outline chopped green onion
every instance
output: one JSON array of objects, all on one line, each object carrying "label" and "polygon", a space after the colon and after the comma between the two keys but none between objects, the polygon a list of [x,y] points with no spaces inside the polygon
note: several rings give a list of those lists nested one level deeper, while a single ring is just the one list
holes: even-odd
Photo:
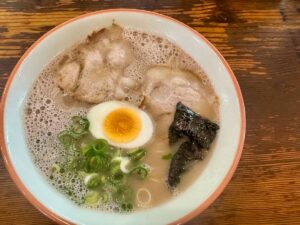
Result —
[{"label": "chopped green onion", "polygon": [[66,149],[71,149],[69,148],[73,145],[74,141],[74,138],[70,135],[68,131],[63,131],[58,134],[58,138],[60,142],[64,147]]},{"label": "chopped green onion", "polygon": [[132,175],[136,175],[143,179],[147,177],[149,172],[148,173],[148,169],[144,168],[146,167],[142,165],[138,165],[138,166],[131,170],[130,173]]},{"label": "chopped green onion", "polygon": [[71,119],[73,123],[72,123],[71,127],[71,131],[72,131],[76,134],[82,134],[88,130],[89,126],[89,121],[85,118],[78,116],[73,116]]},{"label": "chopped green onion", "polygon": [[126,174],[130,172],[131,171],[127,168],[131,165],[131,162],[129,158],[127,157],[116,157],[111,160],[112,166],[111,172],[113,173],[113,170],[117,170],[122,172]]},{"label": "chopped green onion", "polygon": [[63,144],[66,149],[70,149],[68,148],[73,144],[76,139],[78,139],[84,135],[87,134],[89,125],[89,123],[87,119],[77,116],[71,118],[72,122],[72,123],[69,129],[62,131],[58,136],[59,141]]},{"label": "chopped green onion", "polygon": [[80,138],[84,135],[88,133],[87,131],[83,131],[80,133],[78,133],[72,130],[70,130],[69,132],[68,130],[68,134],[75,139],[79,139]]},{"label": "chopped green onion", "polygon": [[92,171],[96,171],[100,170],[102,165],[101,166],[102,162],[100,161],[102,161],[100,157],[96,155],[97,156],[92,156],[89,160],[89,164],[90,168]]},{"label": "chopped green onion", "polygon": [[162,156],[163,161],[164,160],[168,160],[172,159],[173,156],[172,153],[168,153],[168,154]]},{"label": "chopped green onion", "polygon": [[122,157],[122,159],[120,163],[120,168],[122,172],[126,174],[130,172],[129,166],[130,167],[131,167],[131,163],[132,164],[130,159],[127,157]]},{"label": "chopped green onion", "polygon": [[52,166],[52,172],[55,173],[59,172],[60,170],[60,166],[58,164],[54,163]]},{"label": "chopped green onion", "polygon": [[96,153],[98,153],[102,154],[107,151],[109,146],[107,141],[103,139],[98,139],[100,140],[96,140],[92,145],[93,150],[94,149]]},{"label": "chopped green onion", "polygon": [[133,150],[127,153],[118,148],[110,146],[106,140],[102,139],[95,139],[90,135],[85,135],[88,133],[89,123],[87,119],[79,116],[76,116],[72,118],[70,127],[59,134],[58,138],[65,148],[69,150],[74,149],[74,151],[69,151],[67,161],[61,168],[57,165],[53,164],[53,171],[62,172],[76,172],[77,176],[83,179],[86,189],[94,191],[89,191],[86,195],[84,200],[85,204],[102,204],[110,200],[118,204],[121,210],[127,212],[132,211],[134,198],[132,189],[128,186],[128,179],[130,174],[143,179],[147,177],[149,172],[146,166],[139,163],[139,161],[146,155],[146,151],[142,148]]},{"label": "chopped green onion", "polygon": [[101,177],[100,175],[96,173],[92,173],[92,174],[87,175],[84,180],[84,182],[87,188],[95,188],[101,185],[102,181]]},{"label": "chopped green onion", "polygon": [[127,180],[125,175],[121,172],[117,172],[119,173],[115,173],[114,175],[109,176],[108,180],[111,185],[115,186],[119,186],[125,184]]},{"label": "chopped green onion", "polygon": [[82,148],[81,149],[81,153],[84,157],[85,156],[93,155],[94,151],[92,147],[89,145],[87,145]]},{"label": "chopped green onion", "polygon": [[118,156],[117,157],[113,157],[111,161],[111,163],[116,164],[118,164],[119,165],[122,160],[122,157]]},{"label": "chopped green onion", "polygon": [[93,143],[84,146],[81,150],[82,155],[87,156],[92,156],[97,154],[101,156],[107,157],[109,154],[108,150],[109,146],[107,141],[103,139],[99,139],[92,142]]},{"label": "chopped green onion", "polygon": [[127,153],[127,156],[131,159],[135,161],[137,161],[141,159],[145,156],[146,152],[144,149],[137,149],[139,150],[132,151]]},{"label": "chopped green onion", "polygon": [[125,212],[131,212],[133,210],[133,206],[132,203],[122,203],[121,205],[121,209]]},{"label": "chopped green onion", "polygon": [[91,205],[95,204],[99,201],[100,197],[100,194],[98,192],[94,191],[87,193],[87,195],[85,197],[85,204]]},{"label": "chopped green onion", "polygon": [[72,159],[71,159],[68,165],[66,166],[70,169],[68,170],[73,170],[78,171],[83,169],[84,168],[85,160],[83,157],[76,157]]},{"label": "chopped green onion", "polygon": [[123,186],[119,186],[117,190],[112,194],[113,200],[115,203],[120,204],[121,204],[125,202],[130,202],[132,199],[133,195],[133,191],[129,186],[121,185]]},{"label": "chopped green onion", "polygon": [[113,153],[113,159],[116,158],[121,157],[121,150],[118,148],[113,149],[116,151]]},{"label": "chopped green onion", "polygon": [[121,172],[120,167],[120,162],[114,162],[111,164],[110,173],[112,175],[114,175]]},{"label": "chopped green onion", "polygon": [[79,177],[82,178],[86,177],[87,175],[88,174],[83,171],[79,171],[78,174]]},{"label": "chopped green onion", "polygon": [[84,125],[86,129],[89,127],[89,121],[85,118],[81,116],[73,116],[71,119],[71,122],[72,120],[73,124],[77,124],[77,123],[81,125]]},{"label": "chopped green onion", "polygon": [[100,199],[99,200],[102,204],[108,202],[109,198],[109,196],[107,192],[103,190],[101,190],[100,194],[99,192],[100,196]]},{"label": "chopped green onion", "polygon": [[86,157],[83,168],[84,168],[85,172],[103,172],[108,170],[110,166],[109,159],[96,155],[94,156]]}]

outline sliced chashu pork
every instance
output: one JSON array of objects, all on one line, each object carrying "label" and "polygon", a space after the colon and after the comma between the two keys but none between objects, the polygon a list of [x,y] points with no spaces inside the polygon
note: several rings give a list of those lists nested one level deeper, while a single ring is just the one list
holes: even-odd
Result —
[{"label": "sliced chashu pork", "polygon": [[176,103],[181,102],[191,108],[196,112],[204,116],[211,116],[213,110],[211,105],[204,94],[206,92],[200,78],[192,72],[175,68],[168,66],[155,66],[150,68],[145,75],[143,85],[144,102],[145,107],[151,112],[154,117],[158,118],[164,115],[168,115],[172,116],[175,111]]},{"label": "sliced chashu pork", "polygon": [[75,90],[76,89],[79,78],[81,72],[81,68],[80,64],[75,61],[68,61],[70,62],[66,62],[61,65],[60,68],[54,78],[54,81],[59,87],[67,92],[71,92]]},{"label": "sliced chashu pork", "polygon": [[54,81],[63,91],[79,100],[90,103],[98,103],[113,98],[115,94],[115,90],[118,85],[118,79],[122,74],[124,70],[134,58],[133,52],[130,43],[122,39],[122,34],[123,30],[119,25],[114,24],[109,27],[102,29],[89,35],[86,40],[75,48],[65,54],[58,67],[57,72],[54,77]]}]

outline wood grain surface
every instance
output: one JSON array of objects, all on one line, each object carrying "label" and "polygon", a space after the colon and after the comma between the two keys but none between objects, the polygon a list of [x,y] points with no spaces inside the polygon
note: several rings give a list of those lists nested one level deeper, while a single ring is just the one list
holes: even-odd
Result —
[{"label": "wood grain surface", "polygon": [[[71,18],[84,13],[107,8],[134,8],[145,9],[161,13],[177,19],[192,27],[201,33],[217,47],[229,63],[233,70],[239,82],[244,96],[247,118],[247,132],[243,154],[237,170],[232,180],[220,197],[203,213],[188,223],[190,225],[206,225],[287,224],[300,224],[300,0],[258,0],[254,1],[246,0],[189,0],[120,0],[90,1],[68,0],[55,1],[43,0],[5,0],[0,2],[0,92],[1,94],[7,79],[17,61],[27,48],[43,34],[55,26]],[[8,174],[1,158],[0,165],[0,225],[13,224],[30,224],[34,225],[55,224],[30,205],[17,189]]]}]

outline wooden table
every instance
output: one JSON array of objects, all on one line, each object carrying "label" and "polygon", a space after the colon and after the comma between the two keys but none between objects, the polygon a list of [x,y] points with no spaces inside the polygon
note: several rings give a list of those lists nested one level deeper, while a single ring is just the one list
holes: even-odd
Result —
[{"label": "wooden table", "polygon": [[[201,224],[223,225],[266,224],[300,224],[300,1],[294,0],[258,0],[254,1],[242,0],[235,1],[211,0],[143,0],[85,1],[69,0],[53,1],[39,0],[31,1],[5,0],[0,2],[0,91],[2,91],[11,70],[25,50],[44,33],[55,26],[71,18],[84,13],[102,9],[123,7],[145,9],[171,16],[185,23],[200,32],[217,47],[230,64],[240,84],[244,97],[247,115],[247,132],[243,154],[237,170],[232,180],[221,196],[203,213],[188,223],[192,225]],[[29,224],[36,225],[53,223],[27,202],[15,186],[8,175],[1,158],[0,165],[0,224]]]}]

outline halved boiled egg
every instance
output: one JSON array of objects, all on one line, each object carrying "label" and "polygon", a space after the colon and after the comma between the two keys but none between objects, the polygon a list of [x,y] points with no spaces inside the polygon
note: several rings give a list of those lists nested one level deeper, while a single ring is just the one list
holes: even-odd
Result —
[{"label": "halved boiled egg", "polygon": [[87,118],[90,123],[89,129],[91,133],[94,137],[98,139],[102,138],[107,140],[111,145],[123,148],[134,148],[142,146],[150,140],[152,136],[153,132],[153,126],[151,118],[147,114],[147,113],[136,107],[130,104],[118,101],[106,101],[108,102],[101,103],[91,108],[87,114]]}]

